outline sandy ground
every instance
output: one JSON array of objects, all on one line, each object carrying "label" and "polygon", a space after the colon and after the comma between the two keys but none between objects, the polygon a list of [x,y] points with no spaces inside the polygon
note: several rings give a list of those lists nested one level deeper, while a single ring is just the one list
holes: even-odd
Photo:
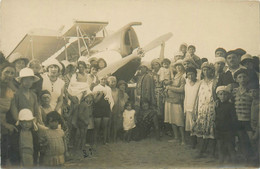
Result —
[{"label": "sandy ground", "polygon": [[[127,143],[120,141],[116,143],[110,143],[106,145],[99,145],[96,147],[96,151],[92,152],[92,156],[88,150],[85,154],[89,157],[83,157],[83,152],[78,152],[78,157],[74,156],[74,158],[79,158],[66,162],[65,167],[68,168],[134,168],[147,168],[151,169],[155,168],[157,169],[180,168],[188,168],[192,167],[199,168],[203,167],[204,168],[220,167],[216,159],[210,158],[210,157],[198,159],[194,158],[198,154],[198,149],[193,149],[188,145],[180,145],[178,142],[170,143],[167,141],[171,139],[169,136],[164,136],[161,141],[157,141],[154,137],[150,137],[144,140],[136,142],[134,141]],[[239,167],[237,168],[249,167],[240,162],[236,164],[225,163],[224,166],[229,167]]]}]

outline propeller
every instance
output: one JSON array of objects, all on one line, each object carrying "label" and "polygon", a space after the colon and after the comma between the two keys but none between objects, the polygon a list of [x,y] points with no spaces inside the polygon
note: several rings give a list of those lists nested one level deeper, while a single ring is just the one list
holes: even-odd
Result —
[{"label": "propeller", "polygon": [[147,52],[155,48],[160,45],[161,45],[161,43],[165,42],[170,39],[173,35],[171,32],[166,34],[165,34],[159,37],[152,41],[148,44],[146,45],[142,48],[138,48],[133,51],[132,54],[129,55],[114,63],[110,65],[109,65],[105,68],[98,72],[97,75],[99,77],[103,77],[107,75],[108,74],[112,74],[114,73],[120,68],[132,60],[137,58],[141,58]]}]

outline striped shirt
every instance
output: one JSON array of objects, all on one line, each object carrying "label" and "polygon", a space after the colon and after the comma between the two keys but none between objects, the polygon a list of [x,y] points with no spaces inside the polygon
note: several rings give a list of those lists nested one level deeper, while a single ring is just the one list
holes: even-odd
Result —
[{"label": "striped shirt", "polygon": [[252,97],[250,95],[248,90],[244,91],[246,92],[242,92],[238,89],[240,88],[234,88],[232,94],[233,92],[235,106],[236,112],[238,119],[238,121],[250,121],[251,109],[252,101]]}]

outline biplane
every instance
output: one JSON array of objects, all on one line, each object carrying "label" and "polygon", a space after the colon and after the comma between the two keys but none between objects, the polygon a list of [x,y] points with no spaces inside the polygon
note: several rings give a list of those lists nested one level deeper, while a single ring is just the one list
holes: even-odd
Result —
[{"label": "biplane", "polygon": [[141,22],[132,22],[124,26],[117,31],[109,35],[106,29],[108,22],[74,21],[73,25],[68,29],[64,31],[47,30],[41,29],[35,29],[27,34],[25,36],[9,55],[7,58],[11,58],[13,53],[17,52],[29,59],[37,59],[44,63],[47,59],[55,58],[60,61],[64,60],[75,61],[81,56],[86,57],[89,59],[94,58],[103,58],[107,63],[107,67],[98,72],[98,76],[101,77],[110,74],[115,76],[120,80],[129,81],[133,76],[140,65],[142,56],[147,52],[165,42],[172,37],[172,33],[165,34],[154,40],[144,47],[140,47],[137,35],[133,27],[141,25]]}]

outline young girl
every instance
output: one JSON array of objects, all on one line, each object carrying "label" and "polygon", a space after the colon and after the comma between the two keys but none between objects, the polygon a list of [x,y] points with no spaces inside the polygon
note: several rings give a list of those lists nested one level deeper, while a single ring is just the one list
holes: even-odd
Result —
[{"label": "young girl", "polygon": [[131,102],[127,102],[125,105],[125,109],[123,113],[123,127],[125,131],[124,140],[128,142],[130,141],[133,128],[136,126],[135,123],[135,113],[136,113],[134,109],[133,110]]},{"label": "young girl", "polygon": [[40,98],[40,116],[41,120],[45,126],[46,124],[47,126],[46,118],[47,114],[52,111],[53,111],[52,107],[50,105],[51,95],[49,91],[48,90],[45,90],[41,91],[41,92],[39,96]]},{"label": "young girl", "polygon": [[108,126],[109,118],[111,114],[112,109],[114,105],[114,101],[112,95],[111,89],[110,87],[106,85],[107,81],[107,77],[103,77],[100,81],[100,82],[101,83],[94,87],[93,92],[95,93],[94,100],[94,107],[93,111],[94,119],[95,131],[95,135],[94,139],[95,145],[97,142],[97,138],[99,131],[101,123],[102,121],[103,130],[104,128],[103,137],[103,143],[105,144],[107,143],[108,131]]},{"label": "young girl", "polygon": [[24,167],[31,167],[35,164],[37,164],[38,152],[37,150],[38,146],[38,139],[36,131],[39,130],[34,122],[34,118],[31,111],[28,109],[23,109],[19,112],[18,119],[16,125],[19,125],[19,150],[21,162],[21,165]]},{"label": "young girl", "polygon": [[80,149],[84,147],[86,143],[86,138],[88,129],[93,129],[94,126],[93,121],[92,112],[93,114],[93,103],[94,97],[92,93],[88,93],[81,101],[81,102],[78,107],[78,111],[74,113],[73,117],[74,116],[72,124],[77,128],[76,140],[74,142],[78,149]]},{"label": "young girl", "polygon": [[213,85],[214,69],[214,65],[207,62],[204,62],[201,67],[202,71],[202,75],[201,76],[203,80],[202,81],[199,90],[198,94],[197,111],[197,118],[193,128],[192,129],[192,135],[194,135],[198,137],[203,138],[203,142],[198,156],[197,157],[197,158],[201,158],[205,152],[207,148],[209,141],[209,139],[214,139],[215,119],[215,106],[213,98]]},{"label": "young girl", "polygon": [[[195,68],[191,67],[186,69],[186,78],[187,78],[185,86],[185,90],[184,109],[184,113],[186,116],[185,131],[186,131],[190,134],[191,129],[194,124],[196,119],[195,120],[196,107],[195,105],[198,93],[198,90],[201,82],[196,79],[197,75],[197,72]],[[192,148],[195,148],[196,144],[196,136],[192,136],[191,138]]]},{"label": "young girl", "polygon": [[163,58],[162,65],[162,66],[159,70],[157,74],[159,75],[159,78],[160,82],[164,82],[164,84],[166,80],[167,81],[171,80],[171,72],[169,67],[171,63],[171,61],[169,59],[165,58],[164,60]]},{"label": "young girl", "polygon": [[[181,138],[181,144],[185,146],[184,127],[184,115],[182,105],[183,105],[184,91],[185,80],[183,76],[184,72],[184,68],[180,59],[179,61],[175,62],[173,66],[174,66],[177,72],[174,77],[172,81],[172,84],[166,87],[168,97],[166,98],[165,105],[165,120],[163,120],[167,123],[171,123],[173,131],[174,132],[175,140],[179,140],[179,137],[178,132],[180,132]],[[172,141],[174,140],[170,140],[170,142]]]},{"label": "young girl", "polygon": [[48,128],[41,126],[38,122],[38,126],[40,130],[41,129],[40,139],[41,145],[47,145],[43,147],[44,153],[44,155],[42,161],[42,165],[45,166],[61,166],[65,163],[64,156],[66,152],[67,154],[67,148],[65,143],[64,134],[63,130],[59,129],[58,125],[62,123],[62,119],[60,114],[56,111],[49,112],[46,118]]}]

